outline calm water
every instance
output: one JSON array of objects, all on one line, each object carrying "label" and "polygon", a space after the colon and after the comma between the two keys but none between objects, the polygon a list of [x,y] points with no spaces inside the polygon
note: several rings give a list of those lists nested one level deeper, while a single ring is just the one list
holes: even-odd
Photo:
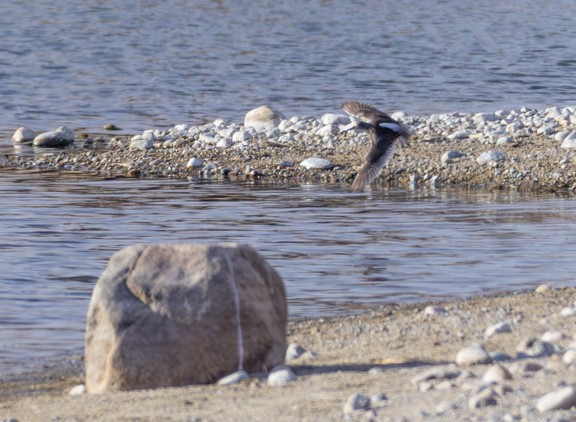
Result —
[{"label": "calm water", "polygon": [[267,102],[290,115],[317,115],[336,110],[344,99],[361,99],[385,108],[425,114],[444,111],[492,111],[502,108],[536,107],[573,105],[576,94],[576,1],[564,0],[538,2],[531,0],[428,1],[336,0],[312,1],[182,0],[25,0],[0,3],[0,143],[7,143],[15,128],[25,124],[37,130],[53,129],[65,123],[75,129],[99,130],[104,123],[114,123],[131,132],[222,117],[239,122],[250,109]]},{"label": "calm water", "polygon": [[343,314],[370,305],[464,296],[495,291],[528,289],[545,282],[555,285],[574,285],[574,252],[576,245],[576,202],[573,197],[544,196],[527,198],[518,195],[449,191],[383,191],[354,195],[337,186],[307,186],[226,184],[144,180],[90,180],[39,173],[1,172],[0,185],[0,370],[20,368],[40,360],[82,351],[86,312],[91,292],[109,257],[121,247],[140,242],[182,242],[238,241],[253,244],[282,275],[287,286],[290,318]]}]

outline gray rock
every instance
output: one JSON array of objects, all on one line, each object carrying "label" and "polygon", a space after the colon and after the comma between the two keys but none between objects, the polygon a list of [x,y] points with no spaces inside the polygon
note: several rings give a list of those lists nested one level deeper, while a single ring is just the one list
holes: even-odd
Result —
[{"label": "gray rock", "polygon": [[371,410],[371,402],[370,398],[364,395],[360,394],[352,394],[346,402],[343,410],[345,414],[349,414],[354,412],[358,410]]},{"label": "gray rock", "polygon": [[317,136],[323,137],[337,134],[339,130],[337,125],[325,125],[317,130],[316,133]]},{"label": "gray rock", "polygon": [[194,157],[187,162],[186,167],[189,168],[199,168],[203,166],[203,162],[202,159]]},{"label": "gray rock", "polygon": [[529,337],[522,340],[516,348],[517,356],[522,358],[525,357],[535,357],[548,356],[554,353],[554,348],[551,344],[547,343],[535,338]]},{"label": "gray rock", "polygon": [[412,383],[416,385],[424,381],[428,381],[435,380],[433,381],[449,380],[454,379],[461,375],[462,371],[454,365],[451,365],[446,367],[438,367],[432,368],[421,373],[417,375],[412,378]]},{"label": "gray rock", "polygon": [[553,392],[548,393],[539,399],[536,405],[537,409],[542,413],[552,410],[566,409],[570,409],[571,407],[576,406],[576,388],[573,386],[568,386]]},{"label": "gray rock", "polygon": [[468,130],[462,129],[460,130],[459,130],[449,136],[450,139],[457,139],[459,140],[466,139],[470,136],[470,132]]},{"label": "gray rock", "polygon": [[461,157],[465,155],[458,151],[447,151],[442,155],[441,160],[443,164],[447,164],[451,163],[456,159]]},{"label": "gray rock", "polygon": [[86,393],[86,388],[84,384],[79,384],[72,388],[68,393],[69,396],[80,396]]},{"label": "gray rock", "polygon": [[239,143],[243,142],[252,138],[252,136],[249,131],[245,130],[239,130],[232,135],[232,141],[235,143]]},{"label": "gray rock", "polygon": [[572,365],[576,364],[576,349],[570,348],[564,354],[562,358],[563,362],[568,365]]},{"label": "gray rock", "polygon": [[329,125],[345,125],[350,123],[350,119],[347,115],[332,113],[326,113],[321,117],[320,121],[324,126]]},{"label": "gray rock", "polygon": [[565,336],[562,332],[555,330],[547,330],[541,337],[541,341],[551,343],[557,342],[565,338]]},{"label": "gray rock", "polygon": [[498,138],[496,142],[496,145],[499,146],[507,145],[513,142],[513,138],[509,136],[504,136],[499,138]]},{"label": "gray rock", "polygon": [[483,364],[492,363],[492,359],[488,353],[485,349],[483,345],[479,344],[463,347],[457,354],[455,360],[457,365],[463,367],[475,365],[479,364]]},{"label": "gray rock", "polygon": [[511,332],[512,330],[510,324],[507,322],[499,322],[489,327],[485,330],[484,337],[489,338],[495,335],[495,334]]},{"label": "gray rock", "polygon": [[560,315],[566,317],[576,316],[576,306],[568,306],[570,307],[565,307],[561,310]]},{"label": "gray rock", "polygon": [[306,351],[306,349],[305,349],[297,343],[292,343],[287,347],[285,356],[286,360],[292,360],[300,358]]},{"label": "gray rock", "polygon": [[254,128],[257,132],[272,130],[277,128],[279,124],[285,117],[278,111],[266,105],[250,110],[245,116],[244,125],[248,128]]},{"label": "gray rock", "polygon": [[308,169],[330,169],[334,166],[333,165],[329,160],[321,158],[314,157],[310,158],[307,158],[303,160],[300,164],[300,166],[305,168]]},{"label": "gray rock", "polygon": [[31,143],[33,142],[36,135],[35,131],[26,127],[19,127],[15,132],[12,137],[12,141],[16,143],[24,144]]},{"label": "gray rock", "polygon": [[430,306],[432,305],[428,306],[424,309],[424,314],[425,316],[444,315],[448,314],[448,311],[444,308],[437,306]]},{"label": "gray rock", "polygon": [[33,146],[46,147],[66,147],[72,145],[74,142],[74,134],[72,130],[65,126],[62,126],[54,131],[46,132],[36,136],[33,141]]},{"label": "gray rock", "polygon": [[284,386],[293,381],[297,378],[292,369],[286,366],[280,366],[273,369],[268,376],[268,384],[272,386]]},{"label": "gray rock", "polygon": [[249,376],[247,372],[243,370],[239,371],[237,371],[223,377],[218,380],[217,383],[219,385],[229,385],[236,384],[244,380],[249,378]]},{"label": "gray rock", "polygon": [[132,137],[129,145],[129,149],[132,150],[144,150],[151,149],[153,146],[153,140],[150,138],[146,139],[141,136],[143,135],[137,135],[133,137]]},{"label": "gray rock", "polygon": [[250,246],[231,243],[215,245],[180,244],[172,245],[138,245],[127,247],[114,255],[94,288],[88,312],[85,350],[86,388],[89,393],[209,383],[233,372],[245,370],[253,372],[283,364],[286,345],[286,331],[287,311],[284,285],[278,273]]},{"label": "gray rock", "polygon": [[497,404],[497,398],[498,396],[494,389],[490,387],[486,387],[481,389],[470,397],[468,403],[469,407],[472,409],[480,408],[489,406],[493,406]]},{"label": "gray rock", "polygon": [[571,133],[573,132],[566,130],[556,133],[554,136],[554,140],[559,142],[563,142],[567,136]]},{"label": "gray rock", "polygon": [[216,147],[221,148],[226,148],[232,146],[232,140],[229,138],[222,138],[216,142]]},{"label": "gray rock", "polygon": [[561,148],[568,149],[575,148],[576,146],[576,131],[573,131],[565,137],[562,142],[561,147]]},{"label": "gray rock", "polygon": [[506,155],[499,151],[495,150],[490,150],[482,153],[478,156],[476,160],[478,164],[483,165],[490,164],[488,163],[495,162],[501,162],[506,160]]},{"label": "gray rock", "polygon": [[507,380],[512,380],[512,375],[509,370],[504,367],[497,364],[490,367],[485,373],[482,380],[487,383],[502,383]]}]

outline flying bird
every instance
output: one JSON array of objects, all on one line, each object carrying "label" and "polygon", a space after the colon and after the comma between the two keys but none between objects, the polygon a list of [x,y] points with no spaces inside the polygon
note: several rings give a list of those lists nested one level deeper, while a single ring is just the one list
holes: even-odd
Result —
[{"label": "flying bird", "polygon": [[388,163],[398,145],[407,146],[410,135],[409,131],[400,123],[392,118],[387,114],[369,105],[355,101],[349,101],[342,104],[342,109],[351,116],[355,117],[359,121],[351,128],[355,127],[364,130],[370,134],[371,140],[371,144],[369,149],[363,160],[362,164],[351,187],[352,191],[362,191],[376,179],[383,169]]}]

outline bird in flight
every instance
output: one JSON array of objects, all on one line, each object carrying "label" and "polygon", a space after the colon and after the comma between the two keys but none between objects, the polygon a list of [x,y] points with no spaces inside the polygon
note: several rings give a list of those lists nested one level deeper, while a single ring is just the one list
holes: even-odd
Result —
[{"label": "bird in flight", "polygon": [[369,133],[371,138],[371,144],[354,181],[351,187],[352,191],[362,191],[376,179],[383,169],[388,163],[393,155],[395,150],[398,145],[407,146],[410,135],[409,131],[400,123],[392,118],[387,114],[369,105],[355,101],[348,101],[341,105],[344,111],[358,120],[356,124],[351,128],[356,127]]}]

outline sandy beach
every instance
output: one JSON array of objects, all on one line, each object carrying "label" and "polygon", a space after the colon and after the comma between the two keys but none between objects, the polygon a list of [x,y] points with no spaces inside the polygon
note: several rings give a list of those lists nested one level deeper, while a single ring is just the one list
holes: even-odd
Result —
[{"label": "sandy beach", "polygon": [[[74,365],[29,372],[2,382],[0,389],[0,416],[5,420],[34,421],[58,420],[97,421],[113,420],[128,421],[186,420],[197,421],[253,420],[269,421],[394,420],[497,420],[508,421],[574,420],[576,409],[540,412],[536,405],[542,396],[574,383],[576,376],[576,365],[563,362],[563,356],[574,340],[574,317],[565,309],[573,309],[576,296],[576,288],[559,288],[453,301],[433,304],[389,305],[344,317],[289,322],[288,334],[289,342],[298,342],[307,352],[302,357],[286,362],[299,377],[285,386],[270,386],[262,373],[235,385],[224,386],[212,385],[75,396],[67,393],[83,380],[81,361]],[[455,357],[461,348],[481,342],[497,364],[509,370],[512,378],[491,384],[495,398],[487,404],[471,402],[487,383],[481,380],[492,364],[480,364],[459,368],[454,365]],[[549,336],[548,351],[539,356],[518,355],[517,348],[526,338],[539,339],[545,334]],[[354,394],[370,398],[365,409],[351,410],[347,402]],[[486,336],[486,329],[498,323],[509,323],[510,330]]]}]

